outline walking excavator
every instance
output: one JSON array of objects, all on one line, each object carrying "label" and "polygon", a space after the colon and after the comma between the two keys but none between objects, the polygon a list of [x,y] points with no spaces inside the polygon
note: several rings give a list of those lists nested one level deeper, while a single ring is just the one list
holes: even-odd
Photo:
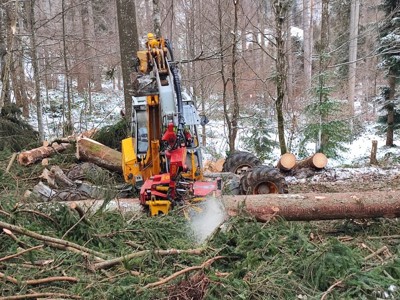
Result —
[{"label": "walking excavator", "polygon": [[[140,203],[149,209],[150,215],[167,214],[173,207],[189,201],[200,201],[209,195],[221,194],[221,180],[217,178],[213,180],[204,180],[202,158],[197,127],[205,121],[196,110],[195,104],[187,94],[181,90],[180,75],[169,41],[161,37],[156,37],[150,32],[147,36],[146,49],[137,52],[137,57],[134,62],[134,71],[131,75],[133,102],[131,129],[132,136],[122,140],[122,168],[125,181],[135,186],[139,193]],[[256,179],[258,186],[254,187],[253,176],[245,177],[244,173],[261,163],[249,152],[235,152],[232,157],[226,160],[224,166],[225,170],[241,175],[246,190],[237,186],[237,193],[258,193],[258,191],[278,193],[287,192],[287,187],[283,177],[274,173],[273,179],[268,172],[258,170]],[[267,181],[263,174],[268,176]]]}]

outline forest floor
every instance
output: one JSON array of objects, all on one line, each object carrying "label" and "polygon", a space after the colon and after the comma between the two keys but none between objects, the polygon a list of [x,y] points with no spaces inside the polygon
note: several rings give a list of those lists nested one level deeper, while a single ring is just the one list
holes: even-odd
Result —
[{"label": "forest floor", "polygon": [[[197,239],[195,227],[202,226],[185,217],[182,209],[175,210],[167,216],[151,218],[143,214],[124,214],[114,211],[101,210],[93,214],[81,215],[63,203],[52,202],[47,205],[33,205],[35,200],[25,197],[27,191],[39,182],[44,167],[40,163],[25,168],[14,163],[9,172],[5,172],[13,153],[0,152],[0,225],[3,229],[0,233],[0,299],[163,299],[167,300],[234,299],[322,299],[400,299],[400,219],[338,220],[329,221],[289,222],[278,218],[266,223],[260,223],[244,213],[228,219],[202,242]],[[392,167],[328,168],[305,178],[286,176],[290,193],[329,193],[400,189],[400,167],[392,163]],[[74,152],[66,152],[50,159],[48,168],[56,164],[66,171],[77,163]],[[92,183],[106,188],[121,182],[121,177],[106,172],[101,176],[90,176]]]}]

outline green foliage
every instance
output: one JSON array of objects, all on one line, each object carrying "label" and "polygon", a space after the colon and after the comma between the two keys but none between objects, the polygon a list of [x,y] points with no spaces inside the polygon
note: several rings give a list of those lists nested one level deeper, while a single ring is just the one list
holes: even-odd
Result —
[{"label": "green foliage", "polygon": [[13,105],[3,107],[1,110],[0,119],[0,151],[6,149],[17,152],[26,149],[33,148],[39,146],[38,133],[26,122],[21,119],[20,116],[21,113],[14,103]]},{"label": "green foliage", "polygon": [[265,118],[259,117],[261,118],[256,118],[256,122],[250,129],[250,135],[243,138],[244,143],[247,149],[251,149],[249,151],[253,153],[262,160],[264,160],[271,157],[272,150],[276,147],[279,146],[277,142],[271,139],[271,132],[273,132],[272,125]]},{"label": "green foliage", "polygon": [[115,124],[101,128],[95,135],[93,138],[97,141],[111,148],[121,151],[121,142],[124,138],[128,137],[128,122],[123,118]]},{"label": "green foliage", "polygon": [[[306,112],[309,122],[306,126],[303,132],[304,136],[300,144],[300,152],[303,156],[307,156],[308,154],[305,149],[305,143],[312,142],[318,143],[320,135],[324,135],[327,137],[322,152],[329,157],[339,157],[339,151],[346,151],[344,143],[349,141],[350,133],[349,125],[347,122],[336,119],[340,117],[341,110],[339,102],[329,99],[323,102],[314,102],[306,108]],[[322,117],[323,115],[324,121],[322,121]]]}]

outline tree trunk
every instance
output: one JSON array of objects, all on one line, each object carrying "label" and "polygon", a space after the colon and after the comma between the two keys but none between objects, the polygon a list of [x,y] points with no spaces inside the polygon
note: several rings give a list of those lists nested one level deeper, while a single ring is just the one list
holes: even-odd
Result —
[{"label": "tree trunk", "polygon": [[393,146],[394,144],[394,105],[391,103],[393,102],[395,98],[396,84],[396,76],[395,72],[392,67],[389,70],[388,78],[389,92],[387,101],[390,103],[386,106],[387,112],[387,125],[386,142],[386,146]]},{"label": "tree trunk", "polygon": [[154,33],[157,37],[161,37],[162,33],[161,32],[161,17],[160,13],[159,0],[153,0],[153,23]]},{"label": "tree trunk", "polygon": [[79,160],[91,162],[97,165],[107,169],[111,171],[122,172],[122,156],[121,152],[117,151],[106,146],[91,139],[87,138],[82,138],[77,141],[77,150],[76,155]]},{"label": "tree trunk", "polygon": [[229,133],[229,145],[230,153],[234,152],[236,148],[236,141],[238,130],[238,122],[240,115],[239,97],[238,92],[237,76],[236,72],[237,72],[236,68],[238,58],[237,57],[237,49],[239,41],[238,40],[238,20],[239,0],[234,0],[234,16],[232,50],[231,79],[232,83],[233,103],[233,108],[231,118],[231,125]]},{"label": "tree trunk", "polygon": [[[349,59],[349,63],[348,86],[348,98],[350,109],[350,116],[353,117],[354,115],[355,87],[356,83],[356,71],[357,49],[358,35],[359,13],[359,7],[360,5],[359,0],[351,0],[350,24]],[[351,124],[353,123],[351,120]],[[353,130],[353,128],[350,129]]]},{"label": "tree trunk", "polygon": [[31,3],[30,4],[30,38],[32,66],[34,75],[35,92],[36,108],[38,126],[39,138],[40,141],[44,141],[45,137],[44,135],[43,114],[43,107],[41,99],[40,87],[39,64],[38,66],[37,51],[36,41],[35,14],[34,16],[35,10],[34,8],[35,4],[35,0],[31,0],[27,2]]},{"label": "tree trunk", "polygon": [[117,13],[119,37],[120,50],[122,74],[124,89],[125,111],[125,115],[129,124],[130,124],[132,115],[132,98],[131,93],[132,85],[130,78],[132,60],[136,55],[139,48],[136,15],[135,0],[116,0]]},{"label": "tree trunk", "polygon": [[377,140],[373,140],[372,143],[372,145],[370,157],[370,164],[373,165],[378,165],[377,156],[377,148],[378,142]]},{"label": "tree trunk", "polygon": [[71,134],[73,129],[72,116],[71,110],[72,110],[71,88],[70,87],[70,73],[68,63],[66,35],[67,31],[66,26],[66,13],[65,0],[62,0],[61,5],[62,3],[62,29],[63,35],[62,39],[63,45],[63,60],[65,73],[64,82],[66,90],[67,100],[67,114],[66,112],[67,119],[66,124],[63,124],[63,135],[65,136]]},{"label": "tree trunk", "polygon": [[311,91],[312,66],[312,50],[313,40],[312,11],[313,1],[307,0],[303,0],[303,22],[304,44],[304,55],[303,59],[304,69],[304,80],[305,98],[307,99]]},{"label": "tree trunk", "polygon": [[400,191],[370,191],[368,192],[356,192],[321,194],[295,194],[291,195],[275,194],[258,195],[236,196],[223,196],[222,201],[229,215],[238,215],[243,209],[248,213],[259,221],[265,222],[276,216],[289,220],[300,221],[319,220],[344,219],[372,218],[383,217],[391,218],[400,217]]},{"label": "tree trunk", "polygon": [[287,152],[287,148],[285,139],[284,124],[283,105],[285,96],[287,75],[287,70],[285,44],[285,40],[287,37],[287,32],[285,38],[285,29],[284,22],[287,18],[288,8],[289,10],[289,4],[285,2],[283,4],[280,0],[275,0],[273,5],[275,21],[275,33],[276,49],[277,53],[275,63],[276,61],[276,88],[277,92],[275,104],[277,115],[278,131],[279,143],[282,156]]}]

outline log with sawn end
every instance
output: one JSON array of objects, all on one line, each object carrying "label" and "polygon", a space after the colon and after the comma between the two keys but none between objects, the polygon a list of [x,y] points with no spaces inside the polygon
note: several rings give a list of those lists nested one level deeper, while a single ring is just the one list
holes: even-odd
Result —
[{"label": "log with sawn end", "polygon": [[[336,219],[353,219],[376,218],[382,217],[387,218],[393,218],[400,217],[400,190],[387,191],[350,192],[342,193],[331,193],[281,194],[245,195],[225,195],[218,198],[222,203],[228,215],[233,216],[242,213],[246,213],[261,222],[266,222],[275,217],[281,217],[289,221],[331,220]],[[119,210],[123,213],[141,213],[142,209],[138,199],[117,199],[107,202],[106,210]],[[104,204],[104,200],[83,200],[74,202],[85,210],[90,209],[93,213]]]},{"label": "log with sawn end", "polygon": [[274,194],[239,196],[223,196],[222,201],[229,215],[234,215],[238,214],[243,210],[260,221],[265,222],[276,216],[282,217],[286,220],[301,221],[317,220],[350,219],[375,218],[382,217],[391,218],[400,217],[400,190],[394,190],[392,191],[379,191],[357,192],[331,193],[283,194]]}]

